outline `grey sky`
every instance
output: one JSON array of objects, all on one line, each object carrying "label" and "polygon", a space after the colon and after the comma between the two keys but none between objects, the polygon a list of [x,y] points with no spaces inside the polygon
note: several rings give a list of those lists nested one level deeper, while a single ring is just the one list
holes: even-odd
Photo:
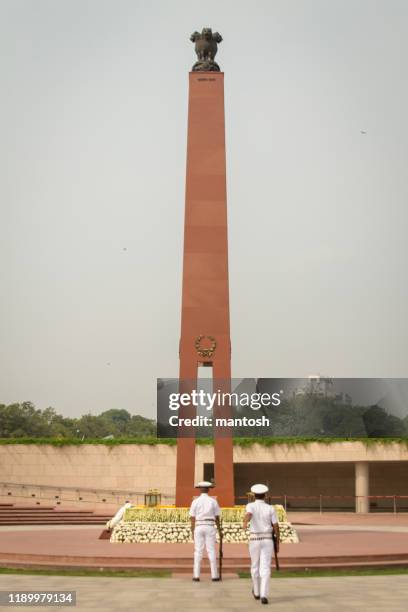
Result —
[{"label": "grey sky", "polygon": [[396,0],[222,1],[50,0],[0,0],[0,55],[1,85],[0,194],[2,239],[0,245],[1,310],[0,402],[31,400],[40,408],[51,405],[68,416],[118,407],[154,417],[156,377],[177,377],[181,278],[188,87],[188,72],[195,59],[190,33],[208,24],[223,35],[217,60],[225,74],[229,225],[231,324],[234,376],[305,376],[318,372],[334,376],[407,377],[407,228],[408,88],[405,69],[408,55],[408,3]]}]

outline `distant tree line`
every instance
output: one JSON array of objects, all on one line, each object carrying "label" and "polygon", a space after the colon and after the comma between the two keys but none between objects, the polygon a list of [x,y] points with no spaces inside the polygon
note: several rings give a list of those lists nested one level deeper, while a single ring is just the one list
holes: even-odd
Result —
[{"label": "distant tree line", "polygon": [[[408,416],[401,418],[388,413],[385,409],[377,405],[371,406],[343,405],[330,398],[324,398],[311,394],[306,394],[282,402],[279,406],[271,408],[265,408],[255,413],[250,409],[243,411],[238,410],[236,414],[240,417],[240,412],[249,417],[257,417],[264,413],[270,421],[270,426],[258,429],[255,435],[262,436],[291,437],[332,437],[345,438],[362,437],[375,438],[388,437],[403,438],[408,437]],[[236,435],[254,435],[243,428]]]},{"label": "distant tree line", "polygon": [[[265,414],[269,419],[270,427],[256,429],[236,428],[234,432],[235,436],[284,437],[298,438],[309,437],[323,438],[334,437],[338,438],[369,437],[378,438],[385,437],[408,438],[408,416],[402,418],[389,414],[381,406],[363,406],[340,405],[330,399],[306,395],[282,402],[280,406],[269,409],[265,408],[255,412],[249,408],[235,410],[235,416],[245,416],[252,418]],[[63,417],[50,407],[43,410],[37,409],[30,401],[8,405],[0,404],[0,438],[33,438],[88,439],[156,437],[156,421],[137,415],[132,415],[125,409],[111,409],[98,415],[86,414],[78,418]],[[212,430],[206,432],[204,427],[200,433],[212,437]]]},{"label": "distant tree line", "polygon": [[22,437],[95,439],[109,437],[119,438],[124,437],[143,437],[156,435],[156,422],[138,415],[132,415],[125,409],[113,409],[105,411],[98,415],[86,414],[78,418],[71,418],[60,415],[51,407],[42,410],[38,409],[30,402],[25,402],[6,405],[0,403],[0,438],[18,438]]}]

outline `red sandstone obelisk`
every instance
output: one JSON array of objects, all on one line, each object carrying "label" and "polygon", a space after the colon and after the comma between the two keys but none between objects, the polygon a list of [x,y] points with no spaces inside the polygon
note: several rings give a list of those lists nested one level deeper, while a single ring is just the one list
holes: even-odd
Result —
[{"label": "red sandstone obelisk", "polygon": [[[231,374],[231,356],[229,302],[227,221],[224,95],[224,77],[213,60],[217,49],[207,32],[217,43],[223,39],[206,28],[201,34],[192,35],[199,61],[189,75],[189,97],[183,271],[182,308],[180,349],[180,380],[196,380],[198,365],[212,366],[213,379],[229,381]],[[222,506],[234,505],[233,456],[232,436],[222,434],[214,429],[215,494]],[[176,506],[188,506],[194,494],[195,454],[195,439],[179,437],[177,447]],[[185,414],[193,414],[193,407],[185,409]]]}]

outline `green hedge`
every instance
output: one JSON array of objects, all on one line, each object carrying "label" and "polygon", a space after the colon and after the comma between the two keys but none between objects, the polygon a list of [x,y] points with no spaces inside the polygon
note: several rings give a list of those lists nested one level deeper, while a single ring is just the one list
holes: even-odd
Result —
[{"label": "green hedge", "polygon": [[[50,445],[60,447],[64,446],[92,444],[111,446],[115,446],[123,444],[150,445],[157,445],[162,444],[170,446],[175,446],[178,440],[173,438],[165,439],[159,439],[154,437],[130,438],[119,438],[106,440],[102,439],[88,439],[84,440],[72,438],[25,438],[0,438],[0,445],[7,445],[23,444],[32,445]],[[330,444],[340,442],[361,442],[368,446],[379,444],[386,445],[395,443],[404,445],[408,447],[408,438],[346,438],[324,437],[319,438],[307,437],[289,438],[268,437],[264,438],[234,438],[234,445],[242,447],[250,447],[256,444],[268,447],[278,445],[305,445],[317,442],[324,444]],[[213,445],[213,439],[197,439],[197,444],[202,445]]]}]

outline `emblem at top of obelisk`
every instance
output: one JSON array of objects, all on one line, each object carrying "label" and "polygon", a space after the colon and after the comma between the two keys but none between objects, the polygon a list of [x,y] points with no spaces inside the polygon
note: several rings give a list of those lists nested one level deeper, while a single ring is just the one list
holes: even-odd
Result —
[{"label": "emblem at top of obelisk", "polygon": [[214,60],[216,54],[218,49],[218,45],[222,40],[221,35],[217,32],[213,33],[211,28],[203,28],[201,33],[196,31],[191,35],[190,40],[195,43],[195,51],[197,55],[197,61],[192,68],[193,71],[220,71],[220,67]]}]

